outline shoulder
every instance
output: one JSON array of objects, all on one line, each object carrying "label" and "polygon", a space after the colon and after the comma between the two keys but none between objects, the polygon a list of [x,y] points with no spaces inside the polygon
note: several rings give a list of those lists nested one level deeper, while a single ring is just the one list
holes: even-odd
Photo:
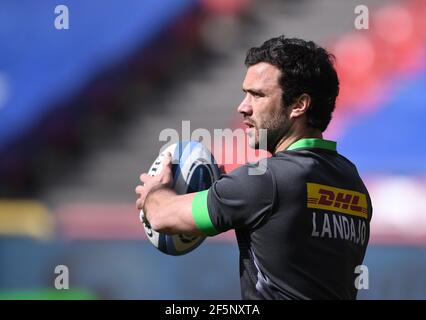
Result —
[{"label": "shoulder", "polygon": [[222,177],[227,178],[232,178],[246,180],[251,180],[255,181],[264,180],[270,180],[272,173],[269,165],[271,160],[267,157],[256,162],[250,162],[235,169]]},{"label": "shoulder", "polygon": [[244,194],[249,195],[261,193],[266,191],[271,192],[271,189],[275,183],[275,179],[269,167],[267,159],[261,159],[260,161],[243,165],[226,174],[223,175],[211,186],[216,190],[222,193],[235,194]]}]

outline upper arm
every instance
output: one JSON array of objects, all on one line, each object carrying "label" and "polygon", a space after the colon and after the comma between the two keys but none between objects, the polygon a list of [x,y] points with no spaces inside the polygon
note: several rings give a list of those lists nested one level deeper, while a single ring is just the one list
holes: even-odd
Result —
[{"label": "upper arm", "polygon": [[201,193],[194,200],[195,204],[198,197],[203,205],[196,205],[199,209],[193,213],[198,226],[205,234],[212,235],[232,229],[254,227],[262,221],[272,209],[276,191],[275,183],[272,175],[269,170],[265,170],[263,175],[251,175],[248,164],[237,169],[217,180],[207,192]]}]

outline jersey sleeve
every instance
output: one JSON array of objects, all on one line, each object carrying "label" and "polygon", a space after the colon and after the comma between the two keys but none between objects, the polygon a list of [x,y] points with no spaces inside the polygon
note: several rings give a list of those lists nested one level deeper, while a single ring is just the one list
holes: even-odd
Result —
[{"label": "jersey sleeve", "polygon": [[198,193],[194,198],[192,205],[192,211],[194,220],[198,228],[207,235],[214,235],[231,229],[246,228],[254,227],[260,223],[267,214],[271,211],[276,191],[275,183],[270,171],[266,168],[262,174],[253,175],[249,164],[236,169],[228,174],[224,175],[218,180],[207,190]]}]

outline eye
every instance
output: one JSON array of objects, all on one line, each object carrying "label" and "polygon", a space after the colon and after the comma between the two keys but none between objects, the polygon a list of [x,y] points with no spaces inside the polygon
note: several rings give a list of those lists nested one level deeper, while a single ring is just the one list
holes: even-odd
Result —
[{"label": "eye", "polygon": [[264,93],[260,91],[248,90],[243,90],[244,92],[250,96],[255,98],[264,97],[265,95]]},{"label": "eye", "polygon": [[250,93],[253,95],[251,96],[258,98],[258,97],[262,97],[264,95],[259,94],[261,93],[255,92]]}]

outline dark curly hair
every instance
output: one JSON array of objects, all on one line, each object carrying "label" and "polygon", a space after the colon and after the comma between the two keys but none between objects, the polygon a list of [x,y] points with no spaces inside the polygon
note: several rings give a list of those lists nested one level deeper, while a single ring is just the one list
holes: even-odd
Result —
[{"label": "dark curly hair", "polygon": [[307,112],[307,124],[312,127],[325,131],[332,117],[332,113],[335,108],[335,104],[339,91],[339,82],[337,74],[333,64],[335,59],[333,55],[317,45],[313,42],[295,38],[287,38],[284,36],[279,36],[266,41],[259,47],[252,47],[248,52],[245,61],[247,67],[263,62],[273,65],[280,69],[282,74],[280,80],[280,84],[283,90],[282,100],[285,107],[290,105],[302,94],[308,94],[311,98],[311,105]]}]

